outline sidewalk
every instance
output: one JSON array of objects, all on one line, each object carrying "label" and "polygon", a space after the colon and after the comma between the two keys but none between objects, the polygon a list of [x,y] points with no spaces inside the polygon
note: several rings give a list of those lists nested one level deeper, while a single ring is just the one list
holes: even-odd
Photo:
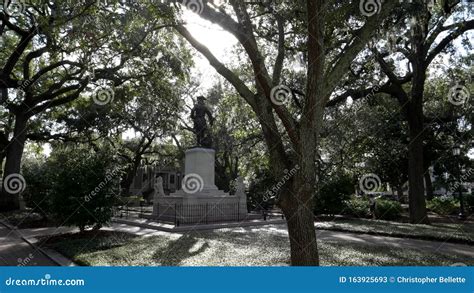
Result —
[{"label": "sidewalk", "polygon": [[42,253],[31,246],[21,238],[17,231],[12,231],[6,227],[0,224],[0,266],[56,266],[56,264]]}]

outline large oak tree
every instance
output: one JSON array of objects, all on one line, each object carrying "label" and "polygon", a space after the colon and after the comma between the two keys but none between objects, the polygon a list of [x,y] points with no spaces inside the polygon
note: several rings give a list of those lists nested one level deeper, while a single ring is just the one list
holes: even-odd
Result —
[{"label": "large oak tree", "polygon": [[[235,36],[244,52],[252,70],[252,82],[248,83],[233,70],[217,59],[207,47],[194,38],[184,25],[177,25],[176,30],[198,51],[204,55],[217,72],[225,78],[246,101],[257,115],[268,150],[271,170],[276,183],[284,177],[285,171],[298,168],[297,174],[285,183],[280,192],[279,204],[287,219],[291,251],[291,265],[318,265],[319,261],[312,207],[315,191],[317,152],[320,132],[326,105],[337,88],[340,80],[348,71],[352,62],[366,46],[378,26],[389,14],[396,3],[386,3],[377,14],[369,18],[361,17],[358,3],[342,4],[337,1],[312,0],[283,3],[278,11],[273,5],[245,3],[241,1],[231,0],[228,5],[218,6],[206,1],[199,14],[202,18],[218,25]],[[275,102],[274,88],[282,82],[282,74],[288,54],[294,53],[293,49],[287,52],[287,35],[293,35],[295,40],[300,38],[299,43],[306,56],[307,81],[305,89],[300,90],[300,109],[296,112],[281,103]],[[327,28],[328,21],[337,17],[342,23],[352,19],[360,25],[354,34],[358,37],[335,49],[326,46],[327,39],[331,37],[333,27]],[[277,32],[274,39],[261,37],[256,31],[257,24],[264,18],[272,18]],[[297,14],[299,23],[291,27],[292,14],[285,15],[285,11]],[[262,48],[273,47],[275,54],[270,57],[265,54],[269,51]]]},{"label": "large oak tree", "polygon": [[[1,112],[8,120],[0,134],[2,147],[1,156],[5,158],[4,179],[11,175],[19,176],[24,147],[32,129],[32,121],[38,122],[51,118],[51,113],[59,108],[67,106],[87,92],[101,105],[103,96],[111,103],[115,88],[132,79],[143,78],[148,75],[147,69],[152,69],[161,48],[175,50],[168,42],[161,47],[155,45],[160,39],[159,32],[169,26],[166,22],[174,17],[170,9],[160,11],[156,13],[139,6],[124,7],[119,1],[98,2],[93,0],[75,3],[58,1],[40,1],[36,4],[25,4],[21,10],[8,9],[3,9],[0,13],[0,35],[2,42],[0,69]],[[3,188],[0,197],[0,210],[14,210],[19,207],[18,190]],[[154,47],[142,45],[146,39],[153,40]],[[159,66],[172,68],[172,58],[168,58],[166,64]],[[142,15],[141,21],[133,16]],[[44,129],[40,129],[41,135],[45,134]]]}]

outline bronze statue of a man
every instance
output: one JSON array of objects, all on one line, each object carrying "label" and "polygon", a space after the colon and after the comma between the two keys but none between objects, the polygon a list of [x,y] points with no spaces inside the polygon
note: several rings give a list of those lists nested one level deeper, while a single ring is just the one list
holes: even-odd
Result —
[{"label": "bronze statue of a man", "polygon": [[191,112],[191,118],[194,123],[194,131],[196,135],[197,141],[197,146],[208,148],[212,148],[212,139],[210,130],[207,123],[206,116],[209,120],[210,125],[212,126],[214,122],[214,119],[211,112],[205,104],[206,97],[200,96],[197,99],[197,103],[194,107]]}]

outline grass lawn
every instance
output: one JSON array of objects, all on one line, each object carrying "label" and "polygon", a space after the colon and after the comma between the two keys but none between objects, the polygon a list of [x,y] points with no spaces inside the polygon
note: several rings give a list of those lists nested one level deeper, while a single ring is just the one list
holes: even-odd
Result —
[{"label": "grass lawn", "polygon": [[[129,234],[106,231],[95,232],[91,231],[84,234],[65,235],[49,239],[42,244],[55,249],[79,264],[93,266],[284,266],[288,265],[290,252],[287,235],[277,229],[269,228],[247,229],[229,229],[183,234],[162,233],[158,236],[144,237],[136,237]],[[412,249],[396,249],[384,246],[375,246],[362,243],[351,244],[338,243],[325,241],[319,243],[321,265],[326,266],[342,266],[415,265],[446,266],[461,263],[474,266],[474,260],[467,260],[465,256],[437,253]]]},{"label": "grass lawn", "polygon": [[434,240],[458,243],[474,244],[474,225],[472,222],[460,223],[434,223],[431,225],[414,224],[367,219],[357,219],[335,218],[334,220],[318,222],[316,224],[317,229],[352,232],[406,238],[413,238],[429,240]]}]

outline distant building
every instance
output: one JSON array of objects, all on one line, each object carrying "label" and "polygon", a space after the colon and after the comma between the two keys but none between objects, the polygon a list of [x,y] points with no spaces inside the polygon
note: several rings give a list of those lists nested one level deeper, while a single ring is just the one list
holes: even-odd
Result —
[{"label": "distant building", "polygon": [[182,177],[181,172],[175,168],[170,167],[166,167],[150,166],[145,165],[138,168],[136,174],[132,183],[130,187],[130,194],[133,196],[141,196],[150,193],[153,188],[156,178],[161,177],[163,178],[163,185],[165,193],[168,194],[173,193],[180,189]]}]

